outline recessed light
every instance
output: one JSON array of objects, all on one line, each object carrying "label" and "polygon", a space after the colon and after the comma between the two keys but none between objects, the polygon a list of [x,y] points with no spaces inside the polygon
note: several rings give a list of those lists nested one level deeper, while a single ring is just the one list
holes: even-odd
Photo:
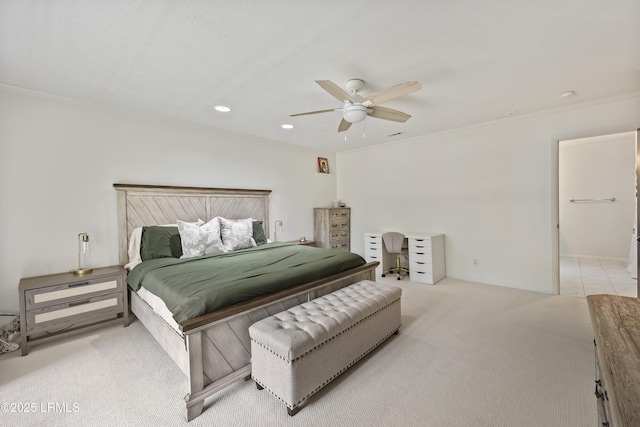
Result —
[{"label": "recessed light", "polygon": [[283,124],[280,126],[284,129],[293,129],[294,127],[294,125],[290,124]]},{"label": "recessed light", "polygon": [[221,105],[219,105],[214,107],[216,111],[223,112],[230,112],[231,110],[231,108],[227,106]]},{"label": "recessed light", "polygon": [[576,93],[573,91],[566,91],[560,94],[561,99],[562,98],[568,98],[574,96]]}]

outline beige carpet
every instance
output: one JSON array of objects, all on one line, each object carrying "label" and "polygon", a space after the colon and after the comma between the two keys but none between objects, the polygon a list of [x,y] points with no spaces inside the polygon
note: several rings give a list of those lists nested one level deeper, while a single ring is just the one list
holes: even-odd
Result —
[{"label": "beige carpet", "polygon": [[567,427],[596,425],[593,338],[585,300],[568,296],[554,296],[446,279],[433,286],[386,278],[380,281],[403,287],[403,326],[399,335],[394,337],[311,398],[295,417],[289,417],[283,404],[264,391],[258,391],[252,381],[236,383],[206,401],[204,413],[192,422],[186,422],[183,398],[187,391],[187,379],[136,320],[127,328],[114,325],[73,337],[33,346],[29,356],[20,357],[19,351],[0,356],[0,403],[8,402],[13,410],[36,410],[30,413],[1,413],[1,425],[24,426],[430,426],[492,426],[517,427],[550,425]]}]

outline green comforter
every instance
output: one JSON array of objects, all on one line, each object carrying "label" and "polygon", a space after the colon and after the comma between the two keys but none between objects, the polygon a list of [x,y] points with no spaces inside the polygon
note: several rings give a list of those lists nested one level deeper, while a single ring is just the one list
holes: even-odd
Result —
[{"label": "green comforter", "polygon": [[234,304],[328,276],[365,264],[364,259],[357,254],[318,248],[280,243],[269,243],[257,247],[221,254],[184,259],[164,258],[148,260],[136,266],[128,275],[127,282],[135,292],[142,286],[163,300],[178,323]]}]

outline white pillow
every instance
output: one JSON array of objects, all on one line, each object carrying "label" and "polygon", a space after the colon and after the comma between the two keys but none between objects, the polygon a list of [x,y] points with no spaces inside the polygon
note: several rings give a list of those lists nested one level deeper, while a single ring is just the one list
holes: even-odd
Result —
[{"label": "white pillow", "polygon": [[217,217],[200,226],[186,222],[178,221],[178,229],[180,234],[183,254],[180,258],[187,258],[224,252],[224,250],[220,235],[220,219]]},{"label": "white pillow", "polygon": [[136,227],[133,231],[129,240],[128,255],[129,262],[124,267],[129,270],[133,269],[137,265],[142,262],[140,251],[141,239],[142,231],[142,227]]},{"label": "white pillow", "polygon": [[221,232],[222,241],[225,252],[249,248],[256,245],[253,239],[253,219],[249,218],[245,219],[239,219],[235,220],[231,219],[220,218]]}]

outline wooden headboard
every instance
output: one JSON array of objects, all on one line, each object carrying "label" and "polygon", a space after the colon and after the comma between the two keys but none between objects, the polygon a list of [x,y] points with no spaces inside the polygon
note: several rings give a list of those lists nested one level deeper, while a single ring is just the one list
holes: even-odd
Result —
[{"label": "wooden headboard", "polygon": [[200,219],[207,221],[218,216],[231,219],[250,218],[263,221],[264,232],[269,237],[269,195],[272,190],[237,189],[167,186],[124,184],[112,184],[117,192],[119,262],[122,266],[128,262],[128,241],[134,229],[143,226],[169,224],[175,223],[179,220],[186,221],[196,221]]}]

